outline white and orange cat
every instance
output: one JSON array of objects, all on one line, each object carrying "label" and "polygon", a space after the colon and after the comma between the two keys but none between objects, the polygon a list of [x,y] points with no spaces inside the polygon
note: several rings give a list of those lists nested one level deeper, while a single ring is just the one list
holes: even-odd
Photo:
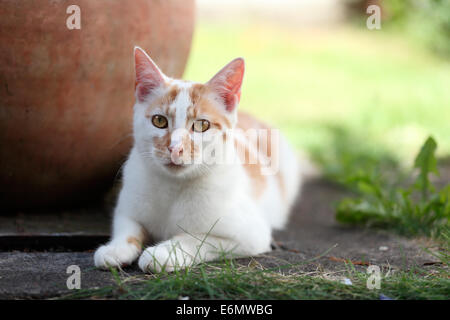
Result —
[{"label": "white and orange cat", "polygon": [[[300,163],[296,153],[281,136],[271,134],[275,131],[248,115],[237,111],[244,72],[244,60],[240,58],[234,59],[205,84],[173,79],[166,76],[143,50],[136,47],[134,52],[136,77],[136,102],[134,106],[134,144],[123,171],[123,185],[115,208],[111,240],[95,252],[95,265],[100,268],[118,267],[131,264],[139,258],[138,265],[145,272],[171,271],[225,256],[251,256],[270,251],[272,229],[283,228],[300,186]],[[267,133],[265,140],[246,134],[249,129]],[[205,149],[213,159],[220,153],[226,161],[205,161]],[[150,236],[157,244],[144,248]],[[270,164],[264,163],[261,159],[269,160]],[[242,161],[228,161],[237,158]]]}]

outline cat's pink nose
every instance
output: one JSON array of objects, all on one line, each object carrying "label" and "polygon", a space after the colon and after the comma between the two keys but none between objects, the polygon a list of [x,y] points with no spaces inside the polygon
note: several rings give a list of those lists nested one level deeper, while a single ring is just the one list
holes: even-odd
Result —
[{"label": "cat's pink nose", "polygon": [[182,155],[183,151],[183,147],[181,145],[179,146],[174,146],[176,147],[170,146],[168,146],[168,149],[173,156],[180,157]]}]

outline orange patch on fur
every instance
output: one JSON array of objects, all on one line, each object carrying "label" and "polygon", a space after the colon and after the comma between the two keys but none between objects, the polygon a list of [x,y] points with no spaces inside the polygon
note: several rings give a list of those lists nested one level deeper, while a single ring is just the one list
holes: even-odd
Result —
[{"label": "orange patch on fur", "polygon": [[195,145],[194,140],[191,139],[189,135],[185,134],[182,139],[183,151],[183,157],[184,161],[194,161],[195,157],[196,154],[199,153],[199,147]]},{"label": "orange patch on fur", "polygon": [[252,189],[254,197],[258,198],[262,195],[267,184],[266,178],[261,172],[261,163],[251,164],[249,162],[251,156],[256,159],[256,155],[251,155],[248,143],[249,139],[243,146],[242,142],[235,140],[235,147],[238,151],[244,149],[244,153],[238,152],[242,164],[247,174],[252,181]]},{"label": "orange patch on fur", "polygon": [[154,147],[162,151],[165,151],[170,144],[171,142],[171,136],[170,132],[167,132],[164,136],[160,137],[153,137],[153,143]]},{"label": "orange patch on fur", "polygon": [[171,103],[173,103],[180,91],[180,89],[175,85],[171,85],[173,86],[169,87],[168,92],[162,96],[156,99],[151,103],[150,108],[147,109],[146,116],[148,119],[150,116],[150,111],[155,108],[159,107],[162,108],[166,114],[169,107]]},{"label": "orange patch on fur", "polygon": [[[238,119],[237,128],[242,129],[244,132],[250,129],[263,130],[267,130],[267,139],[257,139],[257,141],[246,140],[247,144],[252,144],[251,146],[252,150],[257,150],[262,153],[273,161],[277,161],[279,160],[274,158],[278,156],[278,152],[272,152],[272,148],[278,148],[277,140],[272,142],[271,129],[268,125],[260,121],[248,114],[243,112],[238,112]],[[246,164],[244,166],[249,176],[255,183],[254,194],[259,197],[262,194],[267,183],[266,176],[262,175],[261,170],[262,165],[258,160],[258,164]],[[276,174],[276,178],[282,198],[286,198],[286,188],[283,175],[279,170]],[[250,154],[246,145],[246,161],[250,160]],[[257,155],[252,155],[254,160]]]},{"label": "orange patch on fur", "polygon": [[133,237],[128,237],[127,240],[127,242],[136,246],[137,248],[141,250],[142,248],[142,244],[137,238]]},{"label": "orange patch on fur", "polygon": [[136,246],[138,248],[136,249],[142,250],[143,246],[145,242],[148,238],[148,234],[146,230],[143,228],[142,227],[139,233],[135,238],[135,236],[131,236],[127,238],[127,242]]},{"label": "orange patch on fur", "polygon": [[191,86],[189,90],[190,97],[193,105],[195,105],[204,93],[206,93],[207,89],[207,88],[205,85],[201,84],[195,84]]},{"label": "orange patch on fur", "polygon": [[209,89],[206,85],[200,84],[194,84],[189,90],[190,97],[192,102],[192,107],[188,108],[188,114],[191,118],[196,119],[198,114],[205,114],[209,115],[209,120],[213,126],[220,130],[224,127],[231,128],[232,126],[231,122],[225,115],[225,110],[222,112],[215,107],[206,97],[207,94],[210,93]]},{"label": "orange patch on fur", "polygon": [[173,102],[176,98],[180,91],[180,90],[176,85],[172,85],[169,89],[169,91],[166,95],[168,105],[169,104],[173,103]]}]

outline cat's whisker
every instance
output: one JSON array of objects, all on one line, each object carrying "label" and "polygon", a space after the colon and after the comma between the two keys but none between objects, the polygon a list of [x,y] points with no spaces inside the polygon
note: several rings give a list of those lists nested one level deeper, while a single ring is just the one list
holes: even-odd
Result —
[{"label": "cat's whisker", "polygon": [[125,134],[109,147],[111,149],[115,147],[123,142],[128,139],[133,137],[133,132],[128,132],[130,133]]},{"label": "cat's whisker", "polygon": [[117,171],[113,180],[113,183],[116,183],[120,174],[124,167],[126,163],[126,161],[123,161],[123,162]]}]

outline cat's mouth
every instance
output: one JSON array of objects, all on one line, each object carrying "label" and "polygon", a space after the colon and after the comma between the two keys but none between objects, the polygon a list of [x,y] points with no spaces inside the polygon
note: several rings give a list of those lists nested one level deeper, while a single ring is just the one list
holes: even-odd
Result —
[{"label": "cat's mouth", "polygon": [[178,170],[182,169],[186,167],[183,163],[177,164],[171,161],[172,162],[170,162],[166,164],[165,163],[165,167],[170,169],[173,170]]}]

